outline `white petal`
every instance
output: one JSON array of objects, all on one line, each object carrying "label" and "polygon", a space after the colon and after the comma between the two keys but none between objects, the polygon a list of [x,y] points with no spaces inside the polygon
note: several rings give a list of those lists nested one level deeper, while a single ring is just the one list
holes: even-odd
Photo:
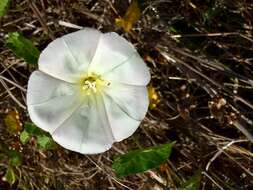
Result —
[{"label": "white petal", "polygon": [[98,42],[101,35],[99,31],[93,29],[87,28],[82,30],[62,36],[63,37],[57,39],[50,43],[47,47],[41,54],[39,60],[39,69],[44,72],[49,74],[57,78],[70,82],[76,82],[77,78],[83,75],[87,72],[87,69],[92,60],[97,48]]},{"label": "white petal", "polygon": [[79,152],[81,151],[81,147],[84,137],[84,135],[86,135],[89,123],[89,119],[87,115],[86,114],[88,113],[86,105],[77,108],[62,124],[58,126],[54,132],[52,132],[52,136],[55,141],[63,147],[73,151]]},{"label": "white petal", "polygon": [[118,142],[129,137],[130,136],[135,132],[139,125],[141,121],[133,119],[123,110],[108,96],[104,94],[103,96],[107,114],[109,125],[108,127],[110,127],[113,133],[113,135],[116,141],[118,141]]},{"label": "white petal", "polygon": [[74,93],[75,91],[75,87],[69,83],[56,79],[50,76],[39,71],[35,71],[30,77],[28,84],[27,100],[28,110],[31,120],[38,126],[46,131],[51,132],[70,115],[78,104],[79,104],[78,99]]},{"label": "white petal", "polygon": [[146,86],[149,83],[150,79],[150,73],[146,64],[141,57],[137,54],[136,54],[133,56],[125,62],[117,67],[116,67],[103,75],[103,79],[104,78],[107,80],[119,83],[134,85]]},{"label": "white petal", "polygon": [[73,95],[75,91],[74,86],[70,83],[57,79],[40,71],[34,71],[31,75],[29,79],[28,84],[27,101],[28,105],[39,104],[58,96]]},{"label": "white petal", "polygon": [[102,103],[99,99],[95,100],[89,98],[89,102],[85,103],[79,108],[61,125],[52,133],[54,140],[62,146],[68,149],[85,154],[94,154],[103,152],[107,150],[111,147],[114,140],[111,133],[110,128],[106,119],[105,114]]},{"label": "white petal", "polygon": [[118,66],[123,63],[135,54],[137,53],[133,45],[126,40],[122,37],[117,34],[118,33],[110,32],[112,33],[108,33],[101,35],[97,49],[97,50],[91,64],[90,63],[89,72],[94,72],[98,74],[102,74]]},{"label": "white petal", "polygon": [[145,86],[138,86],[128,85],[116,84],[112,83],[104,92],[105,93],[112,98],[113,101],[124,111],[131,117],[136,120],[142,120],[145,116],[147,112],[149,104],[148,94],[147,89]]}]

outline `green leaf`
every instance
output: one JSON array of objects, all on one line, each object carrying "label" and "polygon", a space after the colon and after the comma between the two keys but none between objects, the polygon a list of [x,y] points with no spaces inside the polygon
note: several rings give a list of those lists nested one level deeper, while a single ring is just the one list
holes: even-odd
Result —
[{"label": "green leaf", "polygon": [[11,49],[15,55],[24,59],[27,63],[35,65],[37,63],[39,56],[40,52],[39,51],[33,44],[29,39],[27,39],[21,34],[17,32],[12,32],[14,33],[9,33],[9,36],[6,42],[7,47]]},{"label": "green leaf", "polygon": [[20,136],[20,140],[22,144],[26,144],[29,140],[31,136],[30,137],[29,133],[25,130],[21,132]]},{"label": "green leaf", "polygon": [[21,153],[15,150],[12,150],[8,148],[8,146],[0,141],[0,151],[6,156],[2,157],[5,158],[7,155],[8,161],[9,159],[9,164],[12,166],[17,166],[21,165],[22,161],[22,157]]},{"label": "green leaf", "polygon": [[41,136],[38,136],[37,139],[37,145],[39,149],[47,150],[51,150],[55,148],[56,146],[56,145],[52,138],[45,135]]},{"label": "green leaf", "polygon": [[10,0],[0,0],[0,18],[4,16],[6,13],[8,9],[10,4]]},{"label": "green leaf", "polygon": [[26,122],[24,126],[24,131],[21,133],[20,138],[21,141],[24,145],[29,140],[31,136],[35,137],[37,140],[37,147],[38,149],[49,150],[55,149],[57,145],[56,144],[48,132],[44,131],[39,128],[34,124],[32,123]]},{"label": "green leaf", "polygon": [[9,161],[10,165],[14,166],[18,166],[22,164],[22,156],[18,151],[14,150],[8,150],[7,155],[8,153]]},{"label": "green leaf", "polygon": [[16,177],[14,172],[11,166],[10,165],[7,169],[7,170],[3,179],[6,181],[11,185],[13,185],[16,181]]},{"label": "green leaf", "polygon": [[30,135],[38,136],[45,135],[48,133],[44,131],[39,128],[34,124],[29,122],[26,122],[24,126],[24,130]]},{"label": "green leaf", "polygon": [[173,143],[169,143],[152,147],[151,147],[144,149],[132,151],[126,154],[117,157],[114,161],[112,167],[115,171],[117,175],[117,176],[121,177],[141,172],[154,168],[158,166],[167,160],[171,153],[172,148],[175,143],[176,142],[171,142]]},{"label": "green leaf", "polygon": [[193,176],[187,181],[179,188],[177,189],[180,190],[198,190],[200,186],[201,178],[202,176],[200,171],[199,171],[197,172],[196,172],[194,176]]}]

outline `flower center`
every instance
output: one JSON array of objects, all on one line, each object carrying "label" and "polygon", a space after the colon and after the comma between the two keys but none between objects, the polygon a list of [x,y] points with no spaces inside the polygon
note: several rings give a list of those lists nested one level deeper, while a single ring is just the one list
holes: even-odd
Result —
[{"label": "flower center", "polygon": [[81,79],[81,90],[83,93],[84,91],[86,95],[90,95],[91,93],[95,93],[101,90],[102,90],[103,87],[111,85],[109,84],[111,83],[107,82],[100,77],[102,76],[92,73],[87,76]]}]

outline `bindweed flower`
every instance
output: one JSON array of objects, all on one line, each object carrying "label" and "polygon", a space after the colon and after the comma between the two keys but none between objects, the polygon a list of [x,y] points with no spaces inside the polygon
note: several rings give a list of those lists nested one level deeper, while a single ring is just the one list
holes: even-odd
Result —
[{"label": "bindweed flower", "polygon": [[122,37],[113,32],[104,34],[94,29],[88,28],[66,35],[51,42],[48,46],[41,54],[39,60],[39,70],[32,73],[28,83],[27,101],[28,109],[31,119],[37,126],[50,133],[55,141],[62,146],[68,149],[85,154],[91,154],[100,153],[110,149],[113,143],[120,141],[132,135],[137,128],[147,112],[149,102],[146,86],[150,80],[150,74],[146,65],[133,46]]}]

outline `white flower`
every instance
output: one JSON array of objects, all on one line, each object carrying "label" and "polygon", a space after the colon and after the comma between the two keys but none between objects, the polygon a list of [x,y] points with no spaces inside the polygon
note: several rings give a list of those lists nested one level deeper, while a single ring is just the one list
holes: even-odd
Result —
[{"label": "white flower", "polygon": [[39,127],[50,133],[55,141],[65,148],[85,154],[92,154],[104,152],[110,148],[114,142],[118,142],[132,135],[139,125],[141,121],[145,116],[149,104],[146,86],[150,80],[150,73],[145,63],[135,49],[133,45],[117,34],[112,32],[104,34],[94,29],[87,28],[82,30],[66,35],[51,42],[48,46],[41,54],[39,60],[39,70],[32,73],[29,80],[27,98],[28,111],[33,122]]}]

